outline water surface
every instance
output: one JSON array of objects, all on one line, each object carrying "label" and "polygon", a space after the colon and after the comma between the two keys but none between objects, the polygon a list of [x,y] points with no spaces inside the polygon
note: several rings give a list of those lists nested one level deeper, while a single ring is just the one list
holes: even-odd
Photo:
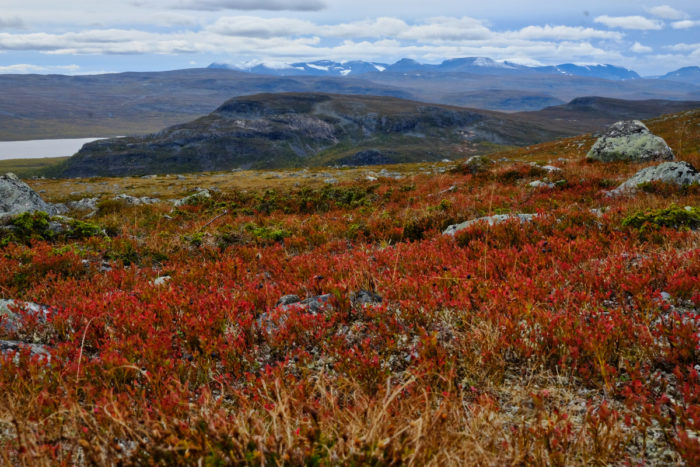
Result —
[{"label": "water surface", "polygon": [[0,160],[52,157],[58,157],[71,156],[77,152],[83,145],[101,138],[79,138],[75,139],[52,139],[40,140],[18,141],[0,141]]}]

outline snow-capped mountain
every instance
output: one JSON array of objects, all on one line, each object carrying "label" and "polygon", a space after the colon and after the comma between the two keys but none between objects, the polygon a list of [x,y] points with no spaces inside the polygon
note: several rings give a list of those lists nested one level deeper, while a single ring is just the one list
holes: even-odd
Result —
[{"label": "snow-capped mountain", "polygon": [[412,59],[404,58],[390,65],[379,63],[363,61],[356,61],[338,62],[327,60],[321,60],[310,62],[301,62],[286,64],[282,66],[271,66],[263,64],[247,67],[236,66],[219,63],[210,64],[209,68],[229,69],[267,75],[286,76],[340,76],[357,75],[369,73],[450,73],[497,74],[538,73],[598,78],[610,80],[625,80],[641,78],[636,72],[625,68],[612,65],[578,65],[569,63],[555,66],[527,66],[507,61],[498,61],[485,57],[465,57],[446,60],[439,64],[424,64]]},{"label": "snow-capped mountain", "polygon": [[209,68],[231,69],[235,70],[267,75],[290,76],[308,75],[309,76],[343,76],[385,71],[387,64],[359,61],[337,62],[327,60],[319,60],[311,62],[298,62],[274,67],[263,64],[247,67],[237,67],[226,64],[216,63],[210,65]]}]

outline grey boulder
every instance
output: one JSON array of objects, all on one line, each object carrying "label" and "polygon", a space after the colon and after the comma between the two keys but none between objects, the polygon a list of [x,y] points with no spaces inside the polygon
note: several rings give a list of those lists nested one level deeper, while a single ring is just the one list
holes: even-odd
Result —
[{"label": "grey boulder", "polygon": [[493,225],[505,222],[511,219],[516,219],[520,222],[531,222],[534,218],[536,214],[500,214],[498,215],[488,216],[470,220],[457,224],[450,225],[443,231],[443,235],[454,235],[458,232],[480,222],[485,222],[489,225]]},{"label": "grey boulder", "polygon": [[668,162],[655,166],[648,167],[641,170],[618,187],[610,192],[612,195],[635,191],[640,184],[655,182],[660,182],[681,185],[689,185],[695,183],[700,183],[700,173],[688,162],[680,161],[682,162]]},{"label": "grey boulder", "polygon": [[0,177],[0,216],[7,215],[15,215],[27,212],[43,211],[52,214],[57,214],[55,207],[44,201],[34,190],[12,173],[8,173]]},{"label": "grey boulder", "polygon": [[675,159],[673,152],[662,138],[653,134],[643,123],[637,120],[621,121],[613,124],[606,131],[595,143],[587,154],[586,159],[604,162],[626,161],[631,162],[644,162],[658,160],[671,160]]}]

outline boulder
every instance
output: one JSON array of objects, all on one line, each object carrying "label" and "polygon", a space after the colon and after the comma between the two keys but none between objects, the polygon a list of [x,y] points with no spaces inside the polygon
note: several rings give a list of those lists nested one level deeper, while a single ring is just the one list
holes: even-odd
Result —
[{"label": "boulder", "polygon": [[177,207],[188,205],[196,204],[206,199],[212,198],[210,193],[208,189],[201,189],[195,193],[178,200],[173,204]]},{"label": "boulder", "polygon": [[93,197],[89,198],[83,198],[79,200],[75,201],[70,201],[64,204],[70,209],[75,210],[82,210],[93,211],[97,209],[97,203],[100,199],[97,197]]},{"label": "boulder", "polygon": [[464,168],[469,172],[473,173],[477,173],[485,171],[489,169],[495,163],[490,159],[483,156],[476,155],[470,157],[466,160],[464,164]]},{"label": "boulder", "polygon": [[682,185],[689,185],[695,183],[700,183],[700,173],[688,162],[680,161],[682,162],[668,162],[642,169],[614,190],[608,193],[612,195],[635,191],[640,184],[652,182],[661,182]]},{"label": "boulder", "polygon": [[8,173],[5,175],[0,176],[0,216],[7,215],[15,215],[27,212],[43,211],[52,214],[56,214],[56,208],[43,200],[34,190],[12,173]]},{"label": "boulder", "polygon": [[675,158],[671,149],[663,139],[651,133],[643,123],[637,120],[618,122],[610,126],[606,131],[595,143],[587,154],[586,159],[604,162],[626,161],[633,162],[644,162],[658,160],[671,160]]},{"label": "boulder", "polygon": [[498,215],[488,216],[470,220],[461,223],[448,226],[443,232],[443,235],[454,235],[458,232],[480,222],[485,222],[492,226],[512,219],[516,219],[520,222],[531,222],[534,218],[536,214],[500,214]]},{"label": "boulder", "polygon": [[160,202],[160,200],[156,198],[144,197],[136,197],[125,194],[119,194],[114,197],[113,200],[136,206],[154,204]]}]

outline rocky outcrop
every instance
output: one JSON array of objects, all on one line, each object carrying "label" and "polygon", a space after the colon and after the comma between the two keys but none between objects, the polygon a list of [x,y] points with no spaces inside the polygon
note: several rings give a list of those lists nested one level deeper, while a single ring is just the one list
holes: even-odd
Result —
[{"label": "rocky outcrop", "polygon": [[502,214],[483,217],[466,221],[461,223],[448,226],[443,232],[444,235],[454,235],[458,232],[478,223],[483,222],[487,223],[489,225],[495,225],[512,219],[516,219],[520,222],[530,222],[535,218],[536,214]]},{"label": "rocky outcrop", "polygon": [[15,215],[27,212],[43,211],[53,215],[58,213],[56,208],[43,200],[34,190],[12,173],[8,173],[5,175],[0,176],[0,216],[9,215]]},{"label": "rocky outcrop", "polygon": [[637,120],[618,122],[609,127],[605,133],[595,143],[587,155],[587,159],[605,162],[625,161],[634,162],[644,162],[658,160],[673,160],[674,156],[672,151],[663,139],[651,133],[643,123]]},{"label": "rocky outcrop", "polygon": [[682,162],[668,162],[655,166],[645,168],[641,170],[618,187],[610,192],[611,195],[621,194],[627,192],[634,192],[640,184],[655,182],[669,183],[679,185],[689,185],[695,183],[700,183],[700,173],[688,162],[680,161]]}]

